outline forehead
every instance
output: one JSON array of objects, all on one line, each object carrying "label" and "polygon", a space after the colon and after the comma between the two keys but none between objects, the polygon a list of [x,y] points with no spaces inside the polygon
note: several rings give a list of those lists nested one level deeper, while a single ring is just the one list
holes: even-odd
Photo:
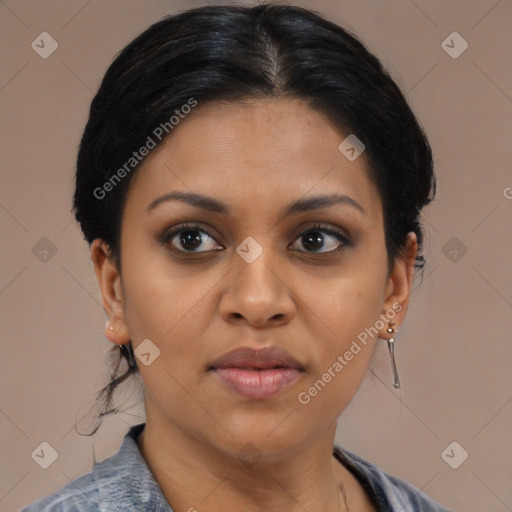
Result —
[{"label": "forehead", "polygon": [[381,217],[379,193],[367,173],[365,153],[352,162],[337,149],[348,134],[342,133],[322,114],[312,109],[302,100],[260,99],[242,103],[214,103],[200,104],[179,122],[165,141],[150,153],[136,173],[130,186],[127,205],[144,208],[159,195],[175,190],[194,192],[212,196],[234,207],[239,212],[250,212],[252,208],[261,210],[262,205],[271,210],[272,205],[285,203],[304,196],[331,193],[346,194],[362,204],[370,217],[374,220]]}]

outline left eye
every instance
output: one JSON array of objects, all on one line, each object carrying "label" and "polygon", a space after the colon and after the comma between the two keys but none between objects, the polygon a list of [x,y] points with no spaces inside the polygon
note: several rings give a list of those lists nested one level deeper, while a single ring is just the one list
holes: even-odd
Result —
[{"label": "left eye", "polygon": [[[301,241],[304,247],[308,248],[309,250],[304,252],[322,253],[326,253],[339,251],[349,244],[348,239],[339,233],[337,233],[325,227],[318,226],[309,229],[301,234],[297,239]],[[325,247],[327,245],[327,250],[321,251],[320,249]]]},{"label": "left eye", "polygon": [[[195,225],[181,225],[171,231],[164,234],[161,240],[163,244],[171,244],[175,250],[184,253],[192,253],[214,251],[222,249],[222,246],[216,243],[215,239],[199,226]],[[323,226],[313,226],[299,235],[295,240],[300,242],[308,250],[294,249],[300,252],[321,253],[326,253],[340,251],[350,244],[349,240],[343,235]],[[198,250],[207,241],[207,246],[205,250]],[[325,248],[327,245],[327,250],[319,250]]]}]

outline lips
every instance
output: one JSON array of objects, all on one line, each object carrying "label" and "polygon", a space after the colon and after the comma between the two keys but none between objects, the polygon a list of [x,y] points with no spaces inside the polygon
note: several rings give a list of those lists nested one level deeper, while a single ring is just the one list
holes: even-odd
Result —
[{"label": "lips", "polygon": [[255,350],[247,347],[243,347],[231,351],[217,359],[212,363],[211,368],[215,369],[224,368],[248,368],[255,369],[284,368],[292,368],[304,371],[299,362],[290,355],[284,350],[277,347],[266,347],[259,350]]},{"label": "lips", "polygon": [[267,399],[280,393],[295,383],[304,370],[300,363],[284,350],[277,347],[267,347],[259,350],[255,350],[247,347],[242,347],[227,353],[213,362],[209,369],[227,388],[248,399]]}]

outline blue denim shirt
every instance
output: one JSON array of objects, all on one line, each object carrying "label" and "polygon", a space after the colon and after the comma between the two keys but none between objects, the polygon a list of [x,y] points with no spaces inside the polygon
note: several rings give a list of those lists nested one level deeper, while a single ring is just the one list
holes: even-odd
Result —
[{"label": "blue denim shirt", "polygon": [[[136,440],[144,427],[144,423],[132,427],[123,440],[121,447],[115,455],[95,465],[91,473],[80,477],[67,484],[55,493],[39,500],[24,508],[22,512],[173,512],[140,452]],[[452,512],[435,502],[409,483],[388,474],[352,452],[335,445],[333,455],[346,466],[362,484],[379,512]],[[201,511],[199,503],[196,508]]]}]

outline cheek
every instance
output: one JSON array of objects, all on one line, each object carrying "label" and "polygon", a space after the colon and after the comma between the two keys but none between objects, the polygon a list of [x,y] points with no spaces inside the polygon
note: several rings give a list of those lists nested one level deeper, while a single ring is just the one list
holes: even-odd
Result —
[{"label": "cheek", "polygon": [[361,332],[373,325],[379,318],[384,298],[386,267],[386,255],[383,238],[377,232],[371,236],[367,235],[364,241],[360,241],[356,249],[347,253],[338,266],[329,268],[329,274],[312,276],[302,276],[296,286],[301,300],[297,304],[301,318],[313,323],[308,328],[312,333],[315,325],[320,339],[324,340],[324,347],[331,358],[334,351],[343,351]]},{"label": "cheek", "polygon": [[[126,294],[129,298],[125,312],[135,354],[143,352],[137,349],[143,340],[149,339],[158,349],[151,348],[159,355],[147,366],[141,358],[137,362],[147,395],[152,397],[151,402],[158,404],[169,414],[173,414],[169,407],[176,411],[188,410],[192,416],[197,415],[200,419],[204,413],[196,401],[190,399],[190,394],[183,390],[191,388],[191,374],[202,372],[201,364],[204,348],[201,344],[204,327],[200,320],[209,316],[203,309],[208,303],[207,291],[215,285],[216,280],[212,277],[196,277],[184,275],[168,277],[169,272],[153,266],[152,272],[131,272],[129,281],[125,285]],[[176,416],[175,420],[178,424],[180,419]]]},{"label": "cheek", "polygon": [[219,275],[213,275],[195,270],[184,269],[179,272],[170,272],[168,267],[151,266],[151,272],[138,268],[126,273],[125,291],[128,299],[125,311],[129,331],[132,337],[134,350],[143,339],[150,339],[159,349],[161,358],[172,371],[183,366],[180,362],[187,358],[195,358],[201,351],[200,341],[205,328],[202,320],[207,323],[209,314],[205,309],[210,305],[209,293],[214,293],[215,286],[219,279]]},{"label": "cheek", "polygon": [[365,375],[374,349],[376,339],[375,332],[370,329],[379,318],[382,295],[377,277],[362,273],[338,280],[330,279],[330,286],[315,287],[307,287],[303,291],[307,307],[304,306],[303,318],[309,318],[312,323],[308,327],[317,346],[312,352],[316,355],[307,377],[299,391],[298,402],[305,406],[308,413],[325,415],[327,410],[334,420],[351,400]]},{"label": "cheek", "polygon": [[383,297],[382,293],[381,278],[372,275],[368,272],[362,271],[358,273],[352,272],[348,276],[332,277],[322,283],[306,280],[302,289],[300,306],[302,318],[312,322],[309,328],[313,333],[313,324],[316,324],[316,331],[326,346],[338,351],[341,350],[367,328],[374,324],[379,317]]}]

